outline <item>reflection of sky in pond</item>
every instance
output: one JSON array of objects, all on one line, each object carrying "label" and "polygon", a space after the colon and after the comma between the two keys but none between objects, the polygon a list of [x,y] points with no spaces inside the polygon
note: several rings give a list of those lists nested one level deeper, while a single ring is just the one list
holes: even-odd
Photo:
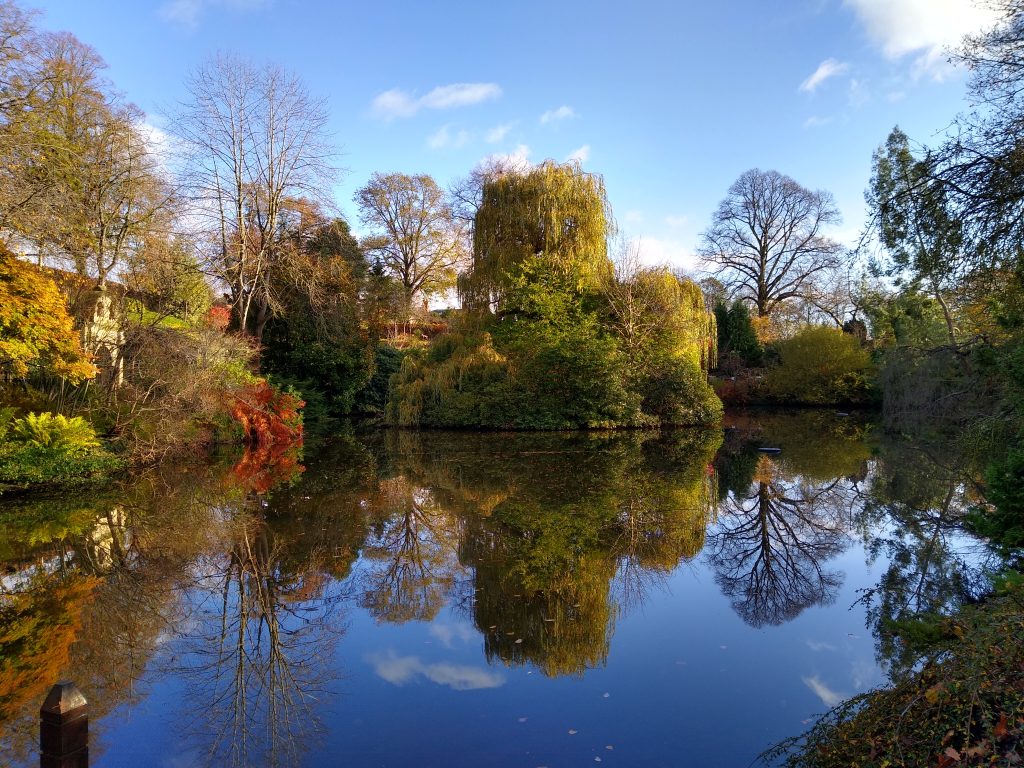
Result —
[{"label": "reflection of sky in pond", "polygon": [[[603,764],[628,766],[745,765],[770,744],[806,729],[813,717],[847,697],[885,682],[862,596],[889,573],[892,553],[914,560],[915,536],[931,535],[927,515],[918,517],[900,542],[893,516],[902,498],[870,487],[897,488],[901,478],[871,457],[859,434],[829,443],[812,424],[775,436],[767,426],[754,436],[783,446],[783,459],[768,461],[745,448],[748,439],[651,441],[643,437],[489,436],[471,435],[375,437],[312,456],[298,485],[272,493],[262,515],[231,524],[230,504],[217,504],[211,544],[158,588],[178,599],[173,625],[161,629],[132,705],[114,696],[93,726],[95,766],[232,764],[518,766]],[[916,484],[909,499],[930,499],[942,489],[941,477],[933,489]],[[244,735],[253,750],[240,753],[234,744]],[[928,599],[953,599],[937,586]],[[804,443],[821,440],[820,456]],[[970,545],[952,531],[948,542]]]}]

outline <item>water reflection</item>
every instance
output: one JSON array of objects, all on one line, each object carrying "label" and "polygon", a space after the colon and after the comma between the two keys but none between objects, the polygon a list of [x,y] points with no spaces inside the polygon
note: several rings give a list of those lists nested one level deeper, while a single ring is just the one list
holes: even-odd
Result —
[{"label": "water reflection", "polygon": [[[303,468],[294,459],[264,467],[260,458],[158,474],[87,499],[11,502],[0,505],[0,558],[5,568],[0,620],[0,762],[33,763],[37,703],[52,680],[72,676],[94,701],[94,756],[105,749],[102,716],[122,704],[135,705],[162,679],[176,680],[186,694],[165,722],[189,745],[191,763],[296,765],[325,728],[324,705],[347,691],[346,666],[367,664],[377,678],[406,689],[427,681],[454,691],[500,690],[516,668],[527,666],[549,677],[577,677],[607,665],[618,625],[641,609],[684,563],[710,568],[717,589],[745,623],[756,628],[782,626],[810,608],[834,603],[845,576],[834,562],[856,540],[864,541],[870,558],[886,563],[882,580],[863,596],[881,656],[897,670],[902,662],[893,623],[921,607],[951,606],[974,595],[981,578],[977,561],[958,555],[956,518],[975,498],[962,469],[943,468],[928,455],[884,442],[870,447],[865,423],[823,412],[792,417],[739,418],[724,431],[555,435],[398,432],[336,438]],[[357,611],[397,630],[428,622],[441,645],[480,641],[479,664],[438,660],[408,649],[381,648],[347,659],[344,629]],[[781,449],[777,455],[758,452],[765,444]]]}]

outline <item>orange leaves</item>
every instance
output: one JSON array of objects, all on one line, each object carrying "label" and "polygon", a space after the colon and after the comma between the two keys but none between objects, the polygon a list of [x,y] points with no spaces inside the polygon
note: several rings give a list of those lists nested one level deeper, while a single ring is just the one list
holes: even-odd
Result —
[{"label": "orange leaves", "polygon": [[223,332],[228,328],[231,318],[231,311],[229,307],[220,305],[216,305],[209,309],[204,319],[206,324],[213,329]]},{"label": "orange leaves", "polygon": [[259,379],[231,395],[229,406],[232,417],[241,424],[246,440],[250,445],[267,446],[279,443],[289,444],[301,440],[303,427],[300,410],[305,403],[291,394],[279,391],[263,379]]},{"label": "orange leaves", "polygon": [[1006,713],[1001,713],[998,721],[992,732],[994,737],[998,739],[1005,738],[1009,732],[1007,725]]},{"label": "orange leaves", "polygon": [[245,454],[232,470],[233,479],[236,484],[258,493],[265,492],[275,485],[293,478],[304,469],[298,461],[302,440],[303,425],[300,410],[304,403],[292,394],[277,390],[265,380],[260,379],[233,394],[229,407],[233,418],[241,424],[247,444]]},{"label": "orange leaves", "polygon": [[0,248],[0,374],[19,379],[25,378],[33,371],[55,374],[76,383],[92,377],[96,374],[96,368],[87,361],[57,285],[41,271],[22,261],[6,250]]},{"label": "orange leaves", "polygon": [[291,481],[306,469],[299,463],[301,441],[293,443],[275,443],[246,448],[242,457],[231,470],[231,485],[256,493],[265,493],[275,486]]}]

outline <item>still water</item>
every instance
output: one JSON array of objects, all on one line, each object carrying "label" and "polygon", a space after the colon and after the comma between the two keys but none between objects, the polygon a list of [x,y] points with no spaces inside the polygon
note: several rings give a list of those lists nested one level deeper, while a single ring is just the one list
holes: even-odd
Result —
[{"label": "still water", "polygon": [[256,457],[144,475],[123,487],[58,499],[0,502],[0,764],[35,765],[36,713],[46,691],[57,679],[74,679],[90,701],[92,766],[348,765],[353,766],[746,766],[771,744],[805,730],[817,715],[849,696],[878,685],[903,664],[898,647],[877,639],[879,623],[925,607],[950,607],[980,591],[992,556],[958,529],[957,518],[977,500],[963,464],[925,446],[885,441],[863,421],[828,412],[734,418],[728,430],[575,434],[377,433],[334,437],[300,459]]}]

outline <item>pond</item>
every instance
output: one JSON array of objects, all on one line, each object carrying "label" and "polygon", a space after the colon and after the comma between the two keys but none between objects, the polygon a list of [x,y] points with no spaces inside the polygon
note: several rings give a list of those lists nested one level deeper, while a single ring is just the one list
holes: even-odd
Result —
[{"label": "pond", "polygon": [[383,432],[337,435],[295,462],[246,459],[149,473],[121,487],[60,498],[0,502],[0,764],[35,765],[38,706],[52,682],[72,678],[89,698],[92,766],[299,765],[406,766],[746,766],[773,743],[806,730],[816,716],[850,695],[884,683],[889,671],[905,666],[899,646],[878,637],[879,625],[924,607],[951,607],[981,591],[995,556],[959,530],[956,519],[978,499],[961,462],[922,445],[886,441],[856,414],[808,413],[733,416],[726,430],[563,434],[510,434]]}]

